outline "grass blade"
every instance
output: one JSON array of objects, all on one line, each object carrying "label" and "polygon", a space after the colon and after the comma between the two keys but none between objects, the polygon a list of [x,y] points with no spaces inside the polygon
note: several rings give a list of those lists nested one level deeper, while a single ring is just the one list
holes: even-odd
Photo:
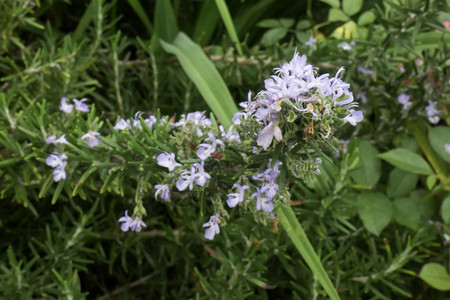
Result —
[{"label": "grass blade", "polygon": [[338,294],[320,261],[307,237],[290,206],[286,206],[280,205],[277,210],[279,216],[280,222],[297,249],[321,284],[330,298],[331,299],[340,299]]},{"label": "grass blade", "polygon": [[242,49],[237,35],[236,30],[227,6],[224,0],[215,0],[216,4],[223,21],[229,35],[232,41],[235,43],[238,54],[241,56],[243,55]]},{"label": "grass blade", "polygon": [[146,14],[144,9],[140,3],[139,0],[128,0],[128,2],[129,4],[138,16],[141,21],[144,25],[148,33],[151,35],[153,34],[153,28],[151,23],[147,15]]},{"label": "grass blade", "polygon": [[172,54],[176,55],[182,67],[188,76],[196,86],[199,91],[213,112],[224,127],[228,127],[234,114],[238,111],[236,106],[226,85],[214,65],[205,54],[200,46],[196,44],[184,33],[180,32],[172,43],[168,43],[160,40],[164,50]]}]

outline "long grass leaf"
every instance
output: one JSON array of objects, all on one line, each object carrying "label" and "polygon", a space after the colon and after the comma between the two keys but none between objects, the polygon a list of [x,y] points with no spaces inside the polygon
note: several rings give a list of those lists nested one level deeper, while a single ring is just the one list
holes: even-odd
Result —
[{"label": "long grass leaf", "polygon": [[338,294],[314,250],[302,227],[290,206],[281,205],[276,209],[279,216],[280,222],[297,249],[300,253],[305,261],[319,281],[326,292],[331,299],[340,299]]},{"label": "long grass leaf", "polygon": [[217,25],[219,18],[219,14],[214,0],[205,0],[203,3],[199,13],[197,17],[192,38],[195,42],[201,45],[205,45],[209,43],[212,35]]},{"label": "long grass leaf", "polygon": [[144,25],[148,33],[151,35],[153,34],[153,28],[151,23],[146,13],[139,0],[128,0],[128,2],[129,4],[138,16],[141,21]]},{"label": "long grass leaf", "polygon": [[226,85],[214,65],[205,54],[200,46],[196,44],[184,33],[180,32],[172,43],[168,43],[160,40],[164,50],[172,54],[176,55],[184,71],[196,86],[200,93],[220,122],[226,127],[230,126],[233,115],[237,112],[237,108]]},{"label": "long grass leaf", "polygon": [[235,43],[238,54],[242,56],[243,54],[242,50],[237,33],[227,6],[224,0],[215,0],[216,4],[223,21],[229,35],[232,41]]}]

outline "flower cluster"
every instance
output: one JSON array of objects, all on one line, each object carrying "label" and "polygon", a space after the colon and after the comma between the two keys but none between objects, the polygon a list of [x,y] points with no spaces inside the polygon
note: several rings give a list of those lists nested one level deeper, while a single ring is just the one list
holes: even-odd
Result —
[{"label": "flower cluster", "polygon": [[293,59],[275,70],[276,74],[265,80],[265,89],[256,95],[256,100],[251,100],[249,95],[248,101],[240,104],[245,111],[237,113],[233,119],[235,124],[241,124],[256,121],[264,128],[258,133],[257,144],[265,150],[269,148],[274,138],[280,143],[283,139],[281,121],[286,119],[291,123],[298,119],[298,128],[309,128],[304,138],[309,139],[308,134],[313,135],[318,131],[324,139],[331,137],[333,121],[343,113],[347,114],[342,120],[354,126],[364,118],[362,112],[355,110],[357,104],[354,100],[353,93],[349,90],[350,85],[342,80],[338,75],[343,71],[342,67],[333,78],[329,78],[329,74],[318,75],[316,69],[311,65],[306,63],[306,56],[300,56],[295,52]]}]

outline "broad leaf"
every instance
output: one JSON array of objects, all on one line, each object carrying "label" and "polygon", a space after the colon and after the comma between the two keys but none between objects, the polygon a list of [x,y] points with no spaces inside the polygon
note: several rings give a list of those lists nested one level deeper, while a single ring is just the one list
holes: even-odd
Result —
[{"label": "broad leaf", "polygon": [[355,148],[359,149],[358,154],[359,161],[354,170],[353,169],[350,173],[351,178],[358,184],[370,186],[374,186],[379,181],[381,174],[381,161],[378,157],[379,152],[372,144],[365,140],[355,139],[351,144],[350,151],[354,151]]},{"label": "broad leaf", "polygon": [[429,263],[424,265],[419,273],[419,277],[432,287],[442,291],[450,290],[450,276],[447,271],[445,267],[439,264],[435,263]]},{"label": "broad leaf", "polygon": [[394,168],[389,175],[388,183],[387,188],[387,195],[392,198],[404,196],[410,193],[415,187],[418,181],[418,176],[415,174],[401,170],[402,169]]},{"label": "broad leaf", "polygon": [[342,7],[345,13],[350,16],[354,15],[360,11],[362,7],[363,3],[363,0],[343,0]]},{"label": "broad leaf", "polygon": [[450,196],[447,196],[443,201],[441,207],[441,213],[443,221],[447,224],[450,224]]},{"label": "broad leaf", "polygon": [[416,174],[429,175],[433,174],[433,172],[426,160],[419,155],[411,151],[406,149],[399,148],[377,155],[381,158],[385,160],[396,167],[406,171],[411,172]]},{"label": "broad leaf", "polygon": [[391,202],[384,194],[380,193],[371,193],[369,194],[360,194],[357,201],[358,205],[358,212],[361,220],[362,220],[365,227],[368,231],[378,236],[385,227],[389,224],[393,214],[393,206]]},{"label": "broad leaf", "polygon": [[420,205],[420,199],[412,197],[405,197],[401,198],[394,199],[394,218],[396,222],[400,224],[410,228],[416,230],[421,222],[421,217],[422,217]]},{"label": "broad leaf", "polygon": [[448,162],[450,162],[450,153],[446,151],[445,145],[448,144],[450,148],[450,127],[438,126],[439,127],[434,127],[429,130],[429,141],[431,146],[436,153],[443,159]]}]

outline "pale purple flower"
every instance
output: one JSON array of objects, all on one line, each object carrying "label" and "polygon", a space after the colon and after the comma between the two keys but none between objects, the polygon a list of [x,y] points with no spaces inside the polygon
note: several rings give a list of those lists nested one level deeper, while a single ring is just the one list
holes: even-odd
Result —
[{"label": "pale purple flower", "polygon": [[68,98],[66,97],[62,97],[61,100],[60,110],[66,113],[71,113],[73,109],[73,105],[71,104],[67,104]]},{"label": "pale purple flower", "polygon": [[64,165],[65,160],[67,160],[67,155],[63,153],[61,154],[54,152],[56,153],[51,154],[46,160],[46,164],[54,168],[60,167]]},{"label": "pale purple flower", "polygon": [[225,131],[224,127],[221,125],[220,124],[219,129],[221,133],[221,137],[227,141],[231,142],[235,141],[238,143],[240,143],[241,142],[239,133],[237,131],[233,131],[233,125],[230,125],[229,129],[228,127],[228,131]]},{"label": "pale purple flower", "polygon": [[270,123],[264,128],[259,132],[257,142],[258,145],[263,147],[265,151],[270,145],[271,144],[274,137],[279,142],[283,141],[282,140],[282,134],[281,130],[278,125],[279,123],[278,121],[274,121]]},{"label": "pale purple flower", "polygon": [[135,116],[133,120],[133,127],[137,128],[142,129],[142,127],[140,123],[140,118],[143,113],[139,111],[135,114]]},{"label": "pale purple flower", "polygon": [[433,124],[437,124],[438,123],[440,119],[439,115],[441,114],[441,111],[435,108],[437,101],[428,100],[428,106],[424,109],[426,109],[426,113],[429,121]]},{"label": "pale purple flower", "polygon": [[408,108],[412,103],[410,100],[410,96],[406,94],[399,94],[397,98],[398,102],[403,105],[403,110],[407,110]]},{"label": "pale purple flower", "polygon": [[353,126],[357,126],[355,125],[363,120],[363,115],[362,111],[356,111],[351,109],[350,111],[349,109],[350,114],[343,118],[344,121],[349,123]]},{"label": "pale purple flower", "polygon": [[63,153],[61,154],[57,153],[53,153],[48,157],[46,159],[46,164],[54,168],[53,174],[53,178],[55,182],[59,182],[62,179],[66,179],[65,166],[66,168],[67,161],[67,157],[68,156]]},{"label": "pale purple flower", "polygon": [[256,192],[252,194],[252,197],[256,197],[256,209],[258,210],[262,210],[267,213],[271,213],[274,208],[274,205],[272,201],[268,198],[263,196],[263,191],[260,189],[258,187]]},{"label": "pale purple flower", "polygon": [[88,146],[92,148],[99,145],[100,143],[100,141],[96,136],[100,135],[100,133],[93,131],[88,131],[88,133],[84,134],[81,138],[82,140],[87,139],[88,139],[88,143],[87,141]]},{"label": "pale purple flower", "polygon": [[361,91],[357,93],[356,98],[357,99],[358,99],[362,102],[360,103],[366,104],[368,101],[366,92],[362,91]]},{"label": "pale purple flower", "polygon": [[261,187],[261,192],[264,192],[270,201],[271,200],[276,196],[276,195],[278,191],[278,184],[275,183],[274,180],[272,180],[268,182],[263,184]]},{"label": "pale purple flower", "polygon": [[348,51],[352,50],[352,46],[356,44],[353,40],[351,43],[350,41],[350,44],[346,42],[344,42],[340,43],[340,46],[343,50]]},{"label": "pale purple flower", "polygon": [[317,174],[315,175],[320,175],[321,173],[320,169],[318,167],[315,172]]},{"label": "pale purple flower", "polygon": [[208,132],[208,138],[204,140],[207,141],[211,141],[211,144],[203,143],[200,144],[196,153],[199,158],[203,161],[210,157],[210,155],[216,151],[217,146],[221,146],[223,149],[224,145],[224,144],[221,140],[216,138],[212,132]]},{"label": "pale purple flower", "polygon": [[213,240],[215,235],[220,233],[220,229],[218,224],[220,223],[220,220],[218,216],[216,215],[212,215],[214,216],[211,216],[209,221],[203,224],[203,227],[210,227],[205,230],[205,235],[204,233],[205,238],[209,240]]},{"label": "pale purple flower", "polygon": [[445,144],[444,148],[445,146],[445,150],[449,155],[450,153],[450,144]]},{"label": "pale purple flower", "polygon": [[362,66],[358,66],[358,68],[357,68],[360,73],[365,74],[372,75],[373,73],[373,71],[369,69]]},{"label": "pale purple flower", "polygon": [[155,195],[155,199],[157,199],[159,194],[160,194],[160,198],[166,201],[169,201],[170,197],[170,189],[168,184],[163,184],[165,185],[156,184],[158,185],[155,185],[156,190]]},{"label": "pale purple flower", "polygon": [[84,98],[80,100],[76,99],[73,99],[73,101],[75,105],[75,109],[82,112],[89,112],[90,110],[88,106],[84,102],[88,101],[87,100],[87,98]]},{"label": "pale purple flower", "polygon": [[151,131],[153,127],[156,124],[157,120],[155,116],[154,115],[150,115],[149,118],[145,119],[144,121],[149,128]]},{"label": "pale purple flower", "polygon": [[322,163],[322,159],[318,157],[317,157],[315,161],[316,161],[317,164],[321,164]]},{"label": "pale purple flower", "polygon": [[131,124],[129,120],[124,120],[122,117],[113,128],[113,129],[118,130],[122,130],[131,129]]},{"label": "pale purple flower", "polygon": [[249,189],[249,186],[245,185],[241,185],[236,183],[233,186],[233,188],[237,188],[238,191],[235,193],[230,193],[226,196],[228,197],[227,202],[228,206],[232,208],[233,207],[234,207],[238,204],[243,202],[244,198],[244,194],[246,189]]},{"label": "pale purple flower", "polygon": [[130,228],[131,230],[132,231],[139,232],[143,229],[140,227],[146,227],[146,225],[139,217],[135,217],[134,219],[128,216],[127,209],[125,212],[125,216],[121,217],[118,221],[118,222],[122,222],[121,226],[121,230],[125,232],[127,232]]},{"label": "pale purple flower", "polygon": [[204,170],[204,161],[201,161],[201,163],[195,163],[194,162],[193,167],[195,170],[195,174],[193,174],[194,178],[196,184],[200,186],[204,186],[206,184],[207,180],[211,178],[211,176],[207,173]]},{"label": "pale purple flower", "polygon": [[175,162],[175,154],[173,153],[162,153],[157,156],[157,162],[160,166],[168,168],[171,173],[176,167],[181,166],[181,164]]},{"label": "pale purple flower", "polygon": [[253,146],[252,150],[253,154],[257,154],[257,150],[258,151],[256,146]]},{"label": "pale purple flower", "polygon": [[182,172],[179,179],[176,184],[176,186],[179,191],[183,191],[187,189],[189,186],[189,190],[192,190],[196,178],[195,175],[195,169],[193,166],[190,171],[186,170],[182,171]]},{"label": "pale purple flower", "polygon": [[56,135],[49,136],[46,140],[46,143],[49,144],[54,144],[52,143],[59,144],[66,144],[70,143],[65,139],[65,134],[62,135],[62,136],[57,139]]},{"label": "pale purple flower", "polygon": [[309,40],[306,43],[305,41],[305,46],[306,44],[309,48],[313,48],[314,44],[315,46],[316,40],[313,36],[310,36]]}]

